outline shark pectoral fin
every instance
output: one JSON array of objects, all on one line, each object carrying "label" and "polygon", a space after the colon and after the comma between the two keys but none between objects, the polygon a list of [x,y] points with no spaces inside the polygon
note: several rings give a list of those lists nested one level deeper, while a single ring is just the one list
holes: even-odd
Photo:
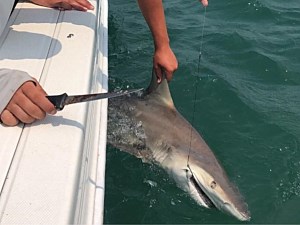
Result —
[{"label": "shark pectoral fin", "polygon": [[154,69],[153,67],[152,74],[152,78],[150,84],[147,89],[146,91],[146,95],[148,95],[162,102],[171,108],[175,108],[171,95],[169,88],[168,82],[166,79],[165,75],[164,73],[162,79],[161,83],[158,83],[157,81],[157,77]]}]

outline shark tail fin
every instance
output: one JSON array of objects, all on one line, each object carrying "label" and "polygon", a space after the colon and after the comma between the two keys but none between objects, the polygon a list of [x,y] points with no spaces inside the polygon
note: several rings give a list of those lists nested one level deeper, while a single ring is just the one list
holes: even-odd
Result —
[{"label": "shark tail fin", "polygon": [[174,105],[169,88],[168,82],[166,78],[164,72],[163,74],[161,83],[158,83],[157,80],[157,76],[155,72],[155,70],[153,67],[152,74],[152,78],[149,86],[148,87],[146,91],[146,95],[148,95],[152,97],[153,98],[155,98],[160,101],[164,104],[168,105],[171,108],[175,108]]}]

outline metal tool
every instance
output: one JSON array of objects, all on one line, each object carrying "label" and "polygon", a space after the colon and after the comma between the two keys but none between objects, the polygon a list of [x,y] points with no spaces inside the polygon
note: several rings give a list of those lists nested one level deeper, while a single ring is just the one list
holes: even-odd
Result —
[{"label": "metal tool", "polygon": [[46,96],[50,102],[54,105],[57,110],[62,110],[64,107],[66,105],[83,102],[98,100],[106,98],[112,98],[121,96],[136,92],[143,90],[143,88],[140,89],[124,90],[118,92],[104,93],[89,94],[83,95],[77,95],[69,96],[65,93],[60,95]]}]

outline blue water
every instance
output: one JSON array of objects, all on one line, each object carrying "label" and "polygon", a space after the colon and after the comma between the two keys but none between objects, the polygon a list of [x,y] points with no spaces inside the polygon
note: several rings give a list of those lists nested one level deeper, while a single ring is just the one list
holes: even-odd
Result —
[{"label": "blue water", "polygon": [[[300,224],[300,62],[300,0],[281,1],[277,0],[241,0],[211,1],[206,13],[206,21],[204,30],[202,56],[199,74],[197,70],[204,10],[196,0],[171,0],[164,2],[171,44],[179,62],[179,67],[170,86],[174,102],[180,113],[190,121],[192,120],[194,103],[196,108],[193,126],[201,132],[205,140],[214,151],[232,181],[236,184],[248,203],[252,218],[249,224],[283,223],[288,224]],[[108,145],[107,154],[106,191],[104,223],[165,224],[241,223],[234,218],[226,215],[217,210],[201,208],[181,190],[174,183],[162,170],[153,165],[145,164],[133,157]],[[146,87],[151,77],[153,46],[151,35],[135,1],[114,0],[109,2],[109,62],[110,88],[127,88]],[[196,99],[194,98],[196,87],[197,83]]]}]

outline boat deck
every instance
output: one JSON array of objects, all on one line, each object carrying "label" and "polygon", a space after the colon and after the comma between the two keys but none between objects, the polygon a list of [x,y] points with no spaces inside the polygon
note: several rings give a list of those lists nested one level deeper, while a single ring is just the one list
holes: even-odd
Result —
[{"label": "boat deck", "polygon": [[[54,116],[48,115],[45,120],[35,122],[30,125],[19,124],[15,127],[6,127],[0,124],[0,135],[1,139],[0,152],[0,224],[102,224],[103,220],[104,189],[107,112],[107,99],[98,101],[71,105],[66,107]],[[107,92],[108,88],[107,55],[107,0],[94,1],[95,10],[86,12],[53,10],[25,2],[19,3],[11,16],[9,23],[0,39],[0,68],[9,68],[25,71],[38,80],[49,95],[61,94],[66,92],[70,95],[103,92]]]}]

